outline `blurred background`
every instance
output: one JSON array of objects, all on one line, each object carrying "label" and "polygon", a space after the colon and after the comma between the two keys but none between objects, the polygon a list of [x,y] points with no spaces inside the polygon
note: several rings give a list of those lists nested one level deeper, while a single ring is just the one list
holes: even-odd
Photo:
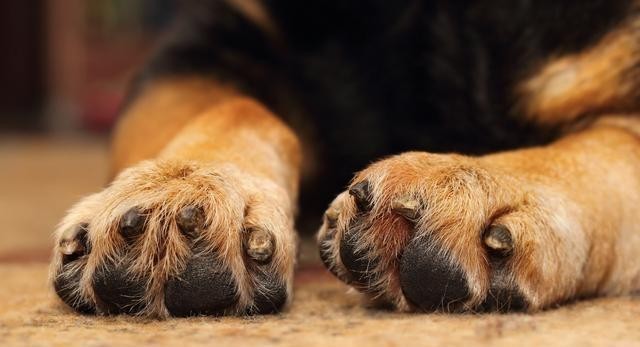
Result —
[{"label": "blurred background", "polygon": [[158,35],[170,22],[175,9],[175,0],[3,0],[0,4],[0,42],[3,52],[0,63],[2,90],[0,97],[1,124],[3,131],[83,131],[102,133],[111,126],[124,91],[132,74],[148,53]]},{"label": "blurred background", "polygon": [[66,210],[81,197],[101,188],[105,183],[108,136],[132,75],[149,54],[160,34],[171,21],[178,0],[1,0],[0,5],[0,118],[0,241],[0,261],[47,260],[52,242],[51,232]]}]

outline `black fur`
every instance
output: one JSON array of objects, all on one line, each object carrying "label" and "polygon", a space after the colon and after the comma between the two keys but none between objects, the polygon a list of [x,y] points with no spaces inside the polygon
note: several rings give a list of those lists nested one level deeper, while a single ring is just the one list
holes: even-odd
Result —
[{"label": "black fur", "polygon": [[452,151],[475,154],[543,143],[556,136],[556,128],[541,128],[525,122],[518,115],[513,87],[542,60],[557,54],[579,51],[595,41],[625,17],[630,1],[489,0],[485,1],[438,0],[353,1],[335,0],[262,0],[281,34],[277,38],[264,33],[224,1],[190,1],[173,28],[172,34],[141,75],[138,86],[160,76],[191,74],[205,75],[231,82],[263,102],[291,124],[313,146],[317,171],[306,182],[317,188],[320,182],[325,188],[302,191],[302,211],[322,211],[333,196],[344,188],[354,172],[380,157],[409,150]]}]

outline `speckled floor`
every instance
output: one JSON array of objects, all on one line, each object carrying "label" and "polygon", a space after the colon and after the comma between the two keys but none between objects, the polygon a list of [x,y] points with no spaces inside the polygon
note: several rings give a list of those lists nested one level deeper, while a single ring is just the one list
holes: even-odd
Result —
[{"label": "speckled floor", "polygon": [[314,249],[305,243],[301,265],[296,278],[294,303],[285,313],[269,316],[210,318],[204,317],[158,321],[127,317],[98,317],[76,315],[58,302],[46,283],[48,250],[52,241],[50,235],[54,225],[71,203],[81,196],[98,189],[102,185],[105,166],[103,142],[90,140],[3,138],[0,142],[0,226],[0,302],[0,346],[22,345],[27,346],[177,346],[201,345],[214,346],[373,346],[466,345],[543,346],[569,345],[588,346],[640,346],[640,297],[607,298],[581,302],[537,314],[483,315],[403,314],[362,308],[356,295],[347,294],[348,289],[318,266]]},{"label": "speckled floor", "polygon": [[45,282],[46,264],[2,264],[0,268],[0,278],[4,279],[0,291],[0,345],[49,346],[108,346],[179,346],[197,345],[218,346],[363,346],[476,345],[535,346],[571,345],[575,346],[640,345],[640,298],[602,299],[580,303],[539,314],[489,315],[399,314],[362,308],[355,296],[347,295],[347,289],[319,268],[302,268],[297,277],[294,303],[285,313],[271,316],[172,319],[164,321],[145,320],[127,317],[104,317],[82,316],[69,311],[56,301]]}]

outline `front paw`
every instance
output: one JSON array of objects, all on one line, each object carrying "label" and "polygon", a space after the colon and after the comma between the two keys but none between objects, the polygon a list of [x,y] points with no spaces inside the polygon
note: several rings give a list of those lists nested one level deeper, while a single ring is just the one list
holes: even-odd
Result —
[{"label": "front paw", "polygon": [[503,165],[494,165],[490,160],[454,155],[439,155],[424,153],[406,153],[376,163],[356,175],[348,190],[340,194],[327,210],[318,238],[321,258],[331,272],[375,302],[389,303],[401,310],[490,311],[536,310],[572,298],[577,292],[587,252],[587,240],[580,230],[577,210],[561,191],[519,176]]},{"label": "front paw", "polygon": [[59,227],[51,270],[53,287],[61,299],[77,311],[87,313],[112,314],[122,313],[162,317],[176,316],[268,313],[279,311],[291,297],[295,244],[292,217],[292,204],[284,190],[269,180],[247,174],[230,165],[211,167],[189,162],[152,162],[140,164],[123,172],[108,188],[83,200],[72,208]]}]

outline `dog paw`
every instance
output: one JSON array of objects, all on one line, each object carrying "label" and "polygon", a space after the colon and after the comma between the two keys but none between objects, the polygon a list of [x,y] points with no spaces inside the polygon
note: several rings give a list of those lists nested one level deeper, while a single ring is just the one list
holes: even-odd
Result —
[{"label": "dog paw", "polygon": [[587,253],[586,241],[576,220],[579,213],[560,185],[534,175],[520,176],[517,168],[508,161],[495,162],[490,159],[410,152],[377,162],[356,175],[348,190],[337,196],[326,212],[318,237],[320,255],[326,267],[337,277],[362,293],[374,303],[390,304],[401,311],[493,311],[536,310],[572,298],[577,292]]},{"label": "dog paw", "polygon": [[124,171],[103,191],[86,198],[73,207],[59,226],[51,269],[51,280],[57,294],[67,305],[82,313],[147,315],[155,317],[269,313],[280,311],[291,296],[296,241],[293,229],[292,203],[284,190],[267,179],[246,174],[231,165],[205,166],[197,163],[161,162],[148,161]]}]

